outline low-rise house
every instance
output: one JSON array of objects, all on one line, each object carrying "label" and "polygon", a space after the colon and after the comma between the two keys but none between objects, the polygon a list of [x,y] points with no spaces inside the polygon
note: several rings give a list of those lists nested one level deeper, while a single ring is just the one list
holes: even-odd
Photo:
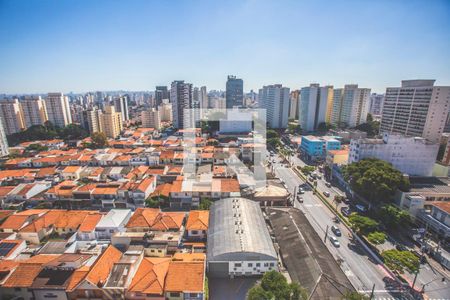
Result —
[{"label": "low-rise house", "polygon": [[182,231],[184,223],[185,217],[185,212],[163,212],[159,209],[151,208],[138,208],[131,217],[126,226],[126,231],[133,232],[139,232],[162,231]]},{"label": "low-rise house", "polygon": [[426,204],[425,209],[418,214],[418,218],[424,223],[426,228],[436,233],[444,243],[446,242],[450,242],[450,203],[445,201],[435,201]]},{"label": "low-rise house", "polygon": [[97,213],[91,213],[86,216],[83,221],[80,225],[78,229],[77,236],[78,239],[82,241],[91,241],[96,239],[95,229],[98,223],[104,215],[105,214]]},{"label": "low-rise house", "polygon": [[[199,299],[204,299],[205,283],[205,261],[172,261],[169,265],[166,278],[165,287],[165,293],[166,299],[172,300],[185,299],[194,300]],[[185,275],[189,273],[189,277]]]},{"label": "low-rise house", "polygon": [[7,233],[20,232],[18,231],[32,222],[32,221],[48,212],[48,210],[31,209],[31,210],[22,211],[9,216],[0,226],[0,230]]},{"label": "low-rise house", "polygon": [[32,222],[19,230],[18,235],[19,238],[27,241],[33,244],[38,244],[46,237],[53,233],[55,229],[54,225],[60,218],[64,217],[66,211],[60,210],[50,210],[48,212],[32,221]]},{"label": "low-rise house", "polygon": [[64,168],[61,173],[61,177],[65,180],[76,180],[80,179],[80,175],[83,170],[83,168],[79,166],[68,166]]},{"label": "low-rise house", "polygon": [[112,209],[96,224],[95,230],[96,238],[100,240],[110,240],[114,232],[121,232],[125,231],[125,226],[131,217],[132,213],[131,209]]},{"label": "low-rise house", "polygon": [[8,260],[12,260],[16,259],[19,254],[26,248],[26,242],[23,240],[10,240],[7,239],[0,241],[0,249],[3,251],[0,251],[0,259]]},{"label": "low-rise house", "polygon": [[186,225],[186,234],[187,238],[192,240],[199,239],[201,240],[206,239],[209,221],[209,211],[205,210],[191,210],[189,214]]},{"label": "low-rise house", "polygon": [[5,201],[5,205],[9,206],[14,205],[23,205],[24,202],[31,201],[32,198],[44,192],[50,188],[50,183],[43,182],[41,183],[36,183],[20,184],[10,191],[6,197]]}]

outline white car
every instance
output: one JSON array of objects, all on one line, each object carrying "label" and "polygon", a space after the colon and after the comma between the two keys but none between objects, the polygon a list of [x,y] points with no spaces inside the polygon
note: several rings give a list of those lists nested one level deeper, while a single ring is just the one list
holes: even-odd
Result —
[{"label": "white car", "polygon": [[339,247],[340,247],[340,244],[337,238],[333,236],[330,236],[329,239],[332,244],[334,245],[332,246]]},{"label": "white car", "polygon": [[326,197],[330,197],[330,193],[328,191],[324,191],[323,193]]},{"label": "white car", "polygon": [[329,182],[325,182],[325,184],[329,189],[331,187],[331,183]]}]

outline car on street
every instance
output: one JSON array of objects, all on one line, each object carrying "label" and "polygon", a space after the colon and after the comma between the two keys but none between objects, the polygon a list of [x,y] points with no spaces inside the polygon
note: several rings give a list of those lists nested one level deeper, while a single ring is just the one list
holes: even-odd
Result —
[{"label": "car on street", "polygon": [[349,208],[350,207],[342,207],[341,210],[342,214],[347,217],[350,216],[351,212]]},{"label": "car on street", "polygon": [[337,226],[333,225],[332,227],[331,225],[331,229],[334,234],[339,237],[339,236],[343,235],[342,234],[340,230]]},{"label": "car on street", "polygon": [[331,183],[329,182],[325,182],[325,185],[329,188],[331,188]]},{"label": "car on street", "polygon": [[332,246],[339,247],[340,247],[340,244],[337,238],[333,236],[330,236],[329,239],[332,244],[334,245]]},{"label": "car on street", "polygon": [[305,190],[301,187],[299,187],[299,194],[304,194],[305,192]]},{"label": "car on street", "polygon": [[317,174],[316,178],[318,179],[322,179],[322,176],[319,174]]},{"label": "car on street", "polygon": [[304,201],[302,197],[299,197],[297,198],[300,203],[303,203]]},{"label": "car on street", "polygon": [[330,193],[328,191],[324,191],[323,193],[326,197],[330,197]]}]

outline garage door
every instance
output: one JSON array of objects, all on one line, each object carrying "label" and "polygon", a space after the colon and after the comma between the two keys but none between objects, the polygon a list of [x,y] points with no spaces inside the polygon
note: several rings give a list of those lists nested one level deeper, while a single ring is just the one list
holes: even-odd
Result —
[{"label": "garage door", "polygon": [[208,265],[208,276],[213,277],[217,277],[224,278],[228,277],[229,267],[228,268],[229,263],[227,262],[209,262]]}]

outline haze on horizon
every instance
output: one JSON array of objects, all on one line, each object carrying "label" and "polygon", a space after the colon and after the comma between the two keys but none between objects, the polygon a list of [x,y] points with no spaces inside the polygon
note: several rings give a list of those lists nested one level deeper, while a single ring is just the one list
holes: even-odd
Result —
[{"label": "haze on horizon", "polygon": [[419,78],[436,79],[436,85],[450,85],[450,2],[445,0],[427,1],[259,1],[253,0],[237,1],[66,1],[0,0],[0,93],[45,93],[50,91],[79,92],[102,90],[153,90],[156,85],[169,85],[171,81],[181,79],[198,86],[206,85],[208,89],[225,89],[226,75],[233,74],[243,79],[245,91],[256,90],[264,85],[279,83],[296,90],[313,82],[340,87],[347,83],[356,83],[375,92],[384,92],[387,86],[399,86],[401,80]]}]

